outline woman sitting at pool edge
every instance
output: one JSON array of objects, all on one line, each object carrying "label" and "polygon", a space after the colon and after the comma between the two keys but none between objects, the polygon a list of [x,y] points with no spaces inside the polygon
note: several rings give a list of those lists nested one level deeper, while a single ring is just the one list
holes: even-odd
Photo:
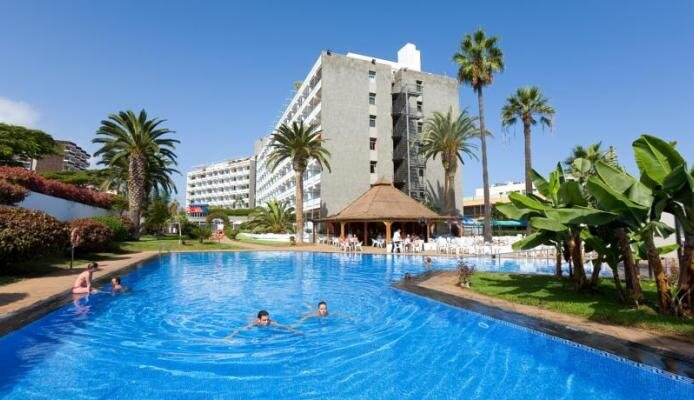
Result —
[{"label": "woman sitting at pool edge", "polygon": [[265,310],[260,310],[257,315],[257,319],[249,324],[232,332],[226,339],[231,339],[240,332],[251,328],[255,326],[276,326],[290,331],[296,333],[302,333],[290,327],[280,324],[275,321],[270,319],[269,313]]},{"label": "woman sitting at pool edge", "polygon": [[98,292],[98,290],[92,288],[92,276],[98,265],[96,262],[90,262],[87,266],[86,270],[79,274],[75,280],[72,290],[72,294],[90,294]]}]

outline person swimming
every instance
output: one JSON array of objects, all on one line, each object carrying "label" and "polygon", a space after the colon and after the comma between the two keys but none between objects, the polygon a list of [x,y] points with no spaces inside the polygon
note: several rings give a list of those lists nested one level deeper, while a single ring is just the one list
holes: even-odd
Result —
[{"label": "person swimming", "polygon": [[86,270],[79,274],[75,280],[72,290],[72,294],[90,294],[97,293],[98,290],[92,288],[92,277],[94,272],[99,265],[95,262],[90,262],[87,266]]},{"label": "person swimming", "polygon": [[301,333],[289,326],[283,325],[271,319],[268,311],[264,310],[260,310],[257,315],[257,319],[256,320],[241,328],[237,329],[227,336],[227,339],[231,339],[235,336],[240,332],[251,328],[255,326],[275,326],[284,329],[288,330],[295,333]]},{"label": "person swimming", "polygon": [[427,270],[431,268],[432,262],[432,261],[431,257],[426,257],[425,260],[424,265]]},{"label": "person swimming", "polygon": [[329,315],[326,301],[320,301],[317,306],[316,311],[305,315],[295,324],[296,327],[305,321],[310,318],[323,318]]},{"label": "person swimming", "polygon": [[113,277],[111,280],[112,287],[111,290],[113,294],[118,293],[123,293],[125,290],[121,283],[121,278],[119,277]]}]

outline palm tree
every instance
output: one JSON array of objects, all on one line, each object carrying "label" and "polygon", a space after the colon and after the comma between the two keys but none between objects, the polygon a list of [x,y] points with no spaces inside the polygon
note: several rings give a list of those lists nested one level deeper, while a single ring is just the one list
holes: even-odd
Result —
[{"label": "palm tree", "polygon": [[102,120],[93,143],[101,144],[101,148],[93,155],[102,157],[99,164],[117,168],[124,172],[127,171],[127,192],[129,207],[129,216],[135,227],[135,237],[139,238],[142,211],[147,198],[151,193],[163,188],[163,192],[168,192],[174,186],[169,175],[177,171],[170,167],[176,164],[175,144],[180,142],[165,136],[173,131],[159,126],[166,120],[156,118],[149,119],[144,109],[137,116],[133,111],[129,110],[109,115],[107,120]]},{"label": "palm tree", "polygon": [[525,190],[526,194],[533,194],[531,172],[532,168],[531,149],[531,126],[538,122],[537,116],[541,125],[551,128],[553,124],[554,108],[548,104],[548,100],[537,87],[524,87],[517,89],[515,94],[507,98],[506,103],[502,108],[501,117],[503,127],[507,128],[519,121],[523,123],[524,131],[525,163]]},{"label": "palm tree", "polygon": [[468,114],[467,110],[463,110],[457,117],[453,115],[452,108],[447,113],[435,112],[424,122],[424,130],[420,150],[425,159],[434,159],[440,154],[442,165],[445,173],[444,186],[444,197],[445,211],[450,215],[455,214],[455,177],[459,162],[464,165],[463,155],[477,159],[475,151],[478,147],[470,143],[471,139],[479,137],[479,130],[475,123],[477,118]]},{"label": "palm tree", "polygon": [[[611,145],[608,150],[603,150],[601,147],[601,142],[598,142],[585,147],[578,145],[571,150],[571,155],[565,159],[564,163],[567,168],[575,178],[582,182],[586,180],[588,176],[595,176],[596,174],[595,167],[598,161],[604,162],[611,167],[623,170],[623,167],[620,165],[614,148]],[[584,159],[590,162],[589,165],[591,167],[584,171],[580,170],[574,163],[577,159]]]},{"label": "palm tree", "polygon": [[498,37],[493,36],[487,37],[483,29],[479,28],[472,34],[466,34],[461,42],[459,52],[454,54],[453,61],[460,65],[458,72],[458,80],[462,83],[469,84],[477,94],[479,110],[479,123],[482,159],[484,197],[484,239],[488,242],[492,241],[491,215],[486,138],[487,132],[485,125],[484,114],[483,87],[492,84],[494,73],[503,71],[504,66],[503,53],[497,46]]},{"label": "palm tree", "polygon": [[322,146],[323,140],[317,124],[306,125],[303,121],[298,122],[294,121],[290,126],[283,123],[271,137],[271,151],[268,158],[268,167],[273,172],[283,160],[290,160],[295,176],[295,198],[297,243],[303,243],[303,175],[310,159],[315,159],[320,166],[331,170],[328,160],[331,153]]},{"label": "palm tree", "polygon": [[267,202],[265,207],[258,207],[253,210],[250,215],[251,219],[248,224],[253,231],[262,232],[281,233],[292,231],[292,221],[295,217],[293,207],[289,207],[283,202],[278,202],[274,200]]}]

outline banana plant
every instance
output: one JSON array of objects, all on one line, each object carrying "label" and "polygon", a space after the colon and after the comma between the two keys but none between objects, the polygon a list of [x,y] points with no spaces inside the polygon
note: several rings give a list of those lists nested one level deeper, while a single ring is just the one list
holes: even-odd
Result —
[{"label": "banana plant", "polygon": [[611,232],[612,231],[611,224],[601,226],[591,227],[583,233],[583,237],[586,251],[593,251],[597,254],[596,258],[592,260],[593,268],[591,279],[591,284],[594,288],[597,285],[602,264],[604,263],[608,265],[612,272],[613,281],[617,292],[618,301],[622,302],[626,302],[626,296],[622,286],[618,267],[621,260],[621,252],[618,244]]},{"label": "banana plant", "polygon": [[544,244],[550,244],[558,247],[558,243],[566,243],[573,262],[575,272],[572,278],[579,289],[586,289],[591,285],[586,276],[584,265],[582,232],[589,226],[607,224],[618,216],[610,211],[601,210],[591,207],[583,194],[580,184],[574,180],[566,180],[560,163],[556,169],[549,175],[549,179],[545,179],[533,169],[531,174],[533,181],[541,196],[526,194],[513,193],[508,196],[511,202],[501,205],[497,205],[497,209],[510,218],[519,219],[527,219],[535,232],[514,244],[514,249],[528,249]]},{"label": "banana plant", "polygon": [[684,233],[683,251],[679,261],[679,276],[676,297],[675,313],[681,314],[684,304],[692,310],[692,291],[694,287],[694,167],[688,171],[686,161],[676,149],[674,144],[650,135],[643,135],[633,142],[632,146],[636,162],[641,174],[641,183],[652,191],[655,200],[653,207],[657,213],[663,211],[673,214],[683,229]]},{"label": "banana plant", "polygon": [[629,299],[637,305],[643,298],[637,268],[637,263],[633,256],[633,251],[631,247],[631,237],[635,237],[641,240],[646,249],[648,264],[654,272],[657,285],[659,311],[666,314],[671,309],[672,299],[668,282],[659,253],[654,241],[655,236],[666,237],[674,231],[661,221],[662,207],[657,206],[657,198],[651,189],[624,171],[601,161],[595,164],[597,176],[589,177],[586,183],[586,187],[597,204],[599,208],[615,212],[619,215],[616,221],[614,232],[623,253],[623,257],[627,291]]}]

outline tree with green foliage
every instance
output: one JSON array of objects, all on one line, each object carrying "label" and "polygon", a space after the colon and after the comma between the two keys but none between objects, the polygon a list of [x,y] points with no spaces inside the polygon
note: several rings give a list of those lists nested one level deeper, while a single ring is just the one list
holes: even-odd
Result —
[{"label": "tree with green foliage", "polygon": [[110,175],[111,173],[108,168],[103,168],[101,169],[90,169],[82,171],[52,171],[39,173],[45,178],[62,182],[80,187],[88,187],[101,188]]},{"label": "tree with green foliage", "polygon": [[251,219],[248,223],[248,227],[254,232],[265,233],[281,233],[292,232],[292,221],[295,217],[294,212],[294,208],[288,206],[283,202],[278,202],[274,199],[266,203],[265,207],[256,207],[250,215]]},{"label": "tree with green foliage", "polygon": [[579,145],[575,146],[572,150],[570,156],[563,161],[570,174],[583,183],[589,176],[594,176],[596,173],[594,166],[600,161],[616,168],[622,168],[619,164],[617,156],[614,147],[610,146],[607,151],[602,149],[602,142],[597,142],[586,147]]},{"label": "tree with green foliage", "polygon": [[445,212],[449,215],[456,215],[455,198],[455,178],[459,163],[464,164],[463,155],[477,159],[475,152],[477,147],[469,141],[480,136],[476,123],[477,118],[469,115],[465,109],[457,116],[453,115],[452,108],[447,113],[435,112],[424,123],[423,136],[420,148],[420,152],[426,160],[435,158],[439,154],[445,175],[444,182],[444,198]]},{"label": "tree with green foliage", "polygon": [[92,142],[102,145],[94,155],[101,156],[100,164],[122,171],[122,176],[127,176],[127,191],[129,206],[129,216],[135,226],[135,236],[139,239],[140,221],[144,205],[149,195],[162,184],[166,190],[173,186],[170,175],[177,171],[170,166],[176,165],[175,144],[181,143],[177,140],[166,136],[174,131],[160,126],[165,120],[155,118],[149,119],[145,110],[141,110],[138,116],[131,110],[109,115],[107,120],[103,120],[97,132],[97,136]]},{"label": "tree with green foliage", "polygon": [[0,123],[0,165],[11,166],[20,166],[22,160],[39,159],[47,155],[56,154],[56,143],[50,135],[40,130],[26,128],[22,126]]},{"label": "tree with green foliage", "polygon": [[484,200],[484,238],[486,242],[491,242],[492,238],[490,194],[489,193],[489,180],[486,139],[487,133],[484,116],[483,88],[491,84],[495,73],[504,71],[503,51],[497,46],[498,38],[494,36],[488,37],[480,27],[472,34],[466,34],[461,42],[459,51],[453,55],[453,61],[459,65],[458,74],[458,80],[462,83],[469,84],[477,94],[479,111],[479,121],[482,161]]},{"label": "tree with green foliage", "polygon": [[157,235],[161,234],[171,217],[169,202],[167,198],[157,196],[149,201],[145,214],[145,226],[146,230]]},{"label": "tree with green foliage", "polygon": [[531,146],[531,127],[539,122],[541,126],[546,126],[552,129],[555,111],[553,107],[549,105],[549,101],[537,87],[524,87],[517,89],[515,94],[507,98],[506,102],[502,109],[501,116],[502,125],[506,128],[520,121],[523,125],[524,139],[525,167],[525,192],[528,194],[533,193],[531,171],[532,167]]},{"label": "tree with green foliage", "polygon": [[316,124],[307,125],[302,122],[294,122],[290,125],[282,124],[272,136],[270,145],[271,149],[268,159],[268,169],[273,172],[284,160],[289,160],[295,175],[295,198],[297,243],[303,243],[303,175],[310,160],[314,159],[321,168],[326,168],[331,171],[328,159],[331,153],[322,146],[323,140]]}]

